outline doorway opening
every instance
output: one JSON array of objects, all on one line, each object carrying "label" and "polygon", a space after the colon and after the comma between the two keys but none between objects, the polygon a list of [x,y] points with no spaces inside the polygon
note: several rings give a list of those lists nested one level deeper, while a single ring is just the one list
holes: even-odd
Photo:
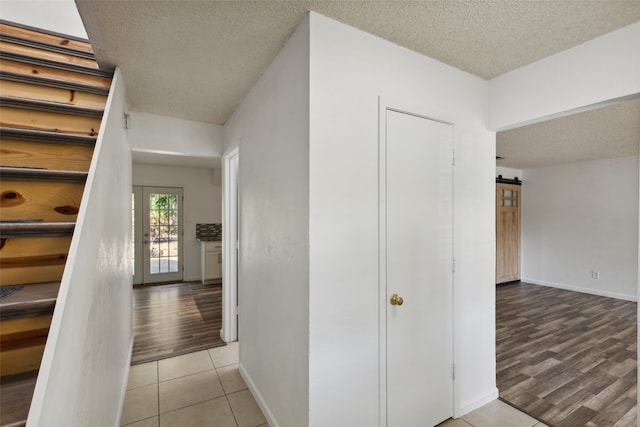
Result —
[{"label": "doorway opening", "polygon": [[496,359],[497,385],[502,399],[548,424],[561,425],[636,425],[637,305],[638,241],[638,155],[640,104],[638,98],[623,100],[573,114],[497,133],[497,174],[509,179],[522,178],[522,282],[498,287],[496,291]]},{"label": "doorway opening", "polygon": [[240,200],[239,193],[239,149],[235,148],[224,156],[223,163],[223,241],[223,318],[221,335],[225,342],[238,341],[238,303],[239,241],[240,232],[239,227]]}]

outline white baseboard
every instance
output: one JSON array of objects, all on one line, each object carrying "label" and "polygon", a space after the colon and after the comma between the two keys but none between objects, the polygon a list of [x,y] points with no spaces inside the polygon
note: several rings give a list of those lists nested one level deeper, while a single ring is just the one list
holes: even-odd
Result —
[{"label": "white baseboard", "polygon": [[127,361],[125,375],[121,390],[120,399],[116,421],[118,422],[114,427],[120,426],[124,402],[126,394],[131,363],[132,357],[132,352],[134,341],[134,337],[132,333]]},{"label": "white baseboard", "polygon": [[499,397],[499,393],[497,387],[488,392],[488,393],[465,405],[458,408],[454,408],[454,418],[459,418],[495,400]]},{"label": "white baseboard", "polygon": [[528,278],[522,278],[521,282],[531,283],[532,284],[550,287],[567,290],[612,298],[635,302],[638,300],[637,295],[628,295],[610,292],[594,289],[586,288],[558,283]]},{"label": "white baseboard", "polygon": [[269,408],[264,400],[263,396],[259,392],[250,376],[246,371],[243,365],[241,363],[239,366],[239,371],[241,376],[244,380],[257,403],[266,419],[267,422],[270,427],[279,427],[279,426]]}]

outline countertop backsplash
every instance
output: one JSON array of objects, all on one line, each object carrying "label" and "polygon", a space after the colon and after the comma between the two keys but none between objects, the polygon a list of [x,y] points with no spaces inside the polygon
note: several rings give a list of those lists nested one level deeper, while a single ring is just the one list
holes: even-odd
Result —
[{"label": "countertop backsplash", "polygon": [[196,224],[196,239],[202,241],[222,241],[222,223],[211,223],[209,224]]}]

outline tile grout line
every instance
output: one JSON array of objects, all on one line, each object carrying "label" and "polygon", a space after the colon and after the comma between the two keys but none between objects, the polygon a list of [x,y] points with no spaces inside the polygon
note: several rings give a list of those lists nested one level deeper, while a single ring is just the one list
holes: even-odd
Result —
[{"label": "tile grout line", "polygon": [[218,374],[218,367],[217,367],[209,350],[206,351],[209,355],[211,359],[217,377],[220,382],[224,395],[224,397],[234,419],[234,421],[237,427],[239,426],[237,418],[232,406],[228,398],[228,395],[226,390],[219,375]]},{"label": "tile grout line", "polygon": [[[208,348],[207,351],[212,366],[212,370],[220,384],[223,394],[223,395],[209,399],[179,408],[174,409],[166,412],[169,413],[185,409],[186,408],[224,397],[234,419],[235,425],[239,426],[238,420],[229,399],[229,394],[236,394],[245,390],[245,389],[228,392],[225,388],[219,374],[219,369],[223,369],[237,364],[239,363],[229,363],[223,366],[217,367]],[[149,419],[155,416],[157,417],[157,426],[160,427],[161,422],[160,419],[161,415],[160,400],[160,390],[159,390],[161,382],[166,382],[210,371],[208,369],[204,371],[189,374],[163,381],[160,380],[160,376],[159,361],[156,360],[156,379],[155,383],[157,394],[156,406],[157,408],[157,414],[134,422],[135,423]],[[134,389],[143,387],[145,386],[135,387]]]}]

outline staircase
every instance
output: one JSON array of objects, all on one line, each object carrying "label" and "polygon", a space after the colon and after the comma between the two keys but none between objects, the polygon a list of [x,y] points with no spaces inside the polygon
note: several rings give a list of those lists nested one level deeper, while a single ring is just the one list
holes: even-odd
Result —
[{"label": "staircase", "polygon": [[99,70],[88,41],[32,28],[0,20],[0,291],[13,291],[0,299],[0,426],[20,426],[25,424],[52,317],[87,176],[111,81],[112,73]]}]

